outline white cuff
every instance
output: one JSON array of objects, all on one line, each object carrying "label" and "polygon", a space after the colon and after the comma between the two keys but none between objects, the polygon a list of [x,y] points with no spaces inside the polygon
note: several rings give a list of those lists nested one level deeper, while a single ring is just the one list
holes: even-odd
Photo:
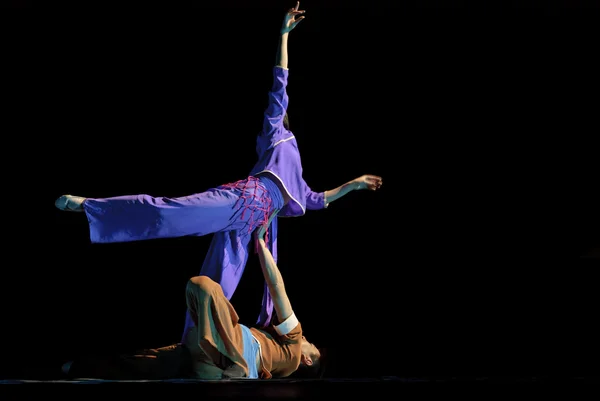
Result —
[{"label": "white cuff", "polygon": [[286,335],[292,331],[298,324],[299,322],[294,312],[292,315],[288,317],[285,321],[280,324],[276,326],[274,326],[274,328],[279,335]]}]

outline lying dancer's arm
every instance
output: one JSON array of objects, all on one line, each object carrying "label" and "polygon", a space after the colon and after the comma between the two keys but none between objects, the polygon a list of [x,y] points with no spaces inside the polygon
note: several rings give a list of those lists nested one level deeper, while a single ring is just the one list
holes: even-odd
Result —
[{"label": "lying dancer's arm", "polygon": [[342,197],[348,193],[354,190],[361,190],[365,189],[373,191],[379,189],[382,184],[382,178],[378,176],[372,175],[367,174],[352,180],[334,189],[325,191],[325,203],[328,204]]},{"label": "lying dancer's arm", "polygon": [[270,223],[275,214],[273,214],[269,220],[268,223],[256,230],[256,237],[258,244],[258,255],[263,275],[269,289],[272,298],[275,311],[280,322],[284,322],[293,315],[293,310],[285,289],[283,279],[274,259],[265,242],[264,237]]}]

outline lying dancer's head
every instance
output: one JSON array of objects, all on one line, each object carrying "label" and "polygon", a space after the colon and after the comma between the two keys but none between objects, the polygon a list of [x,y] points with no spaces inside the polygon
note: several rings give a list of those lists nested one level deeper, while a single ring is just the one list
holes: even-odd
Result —
[{"label": "lying dancer's head", "polygon": [[293,377],[314,378],[319,378],[323,376],[326,363],[326,350],[323,348],[320,349],[316,346],[308,341],[304,335],[302,338],[302,350],[301,361],[299,367],[292,375]]}]

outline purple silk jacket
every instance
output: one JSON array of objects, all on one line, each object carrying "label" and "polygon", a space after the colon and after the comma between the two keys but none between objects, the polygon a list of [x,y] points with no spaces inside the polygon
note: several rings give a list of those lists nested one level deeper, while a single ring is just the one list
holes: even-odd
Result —
[{"label": "purple silk jacket", "polygon": [[253,176],[263,172],[269,172],[277,178],[285,189],[292,200],[279,211],[278,216],[283,217],[292,217],[304,215],[307,210],[317,210],[326,208],[324,192],[314,193],[302,178],[302,167],[300,155],[296,140],[292,132],[285,128],[283,122],[289,100],[286,90],[288,80],[289,70],[276,65],[273,69],[274,80],[272,88],[269,94],[268,106],[265,112],[262,132],[257,138],[256,150],[258,155],[258,161],[249,174]]}]

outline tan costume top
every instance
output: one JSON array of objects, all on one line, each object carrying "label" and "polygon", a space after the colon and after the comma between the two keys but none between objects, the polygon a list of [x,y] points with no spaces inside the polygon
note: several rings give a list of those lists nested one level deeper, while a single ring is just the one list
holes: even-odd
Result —
[{"label": "tan costume top", "polygon": [[300,363],[301,353],[302,329],[294,313],[291,316],[282,323],[276,326],[270,326],[268,330],[264,330],[255,328],[250,328],[251,332],[260,344],[260,356],[261,362],[259,372],[259,378],[268,379],[272,377],[286,377],[296,371]]}]

